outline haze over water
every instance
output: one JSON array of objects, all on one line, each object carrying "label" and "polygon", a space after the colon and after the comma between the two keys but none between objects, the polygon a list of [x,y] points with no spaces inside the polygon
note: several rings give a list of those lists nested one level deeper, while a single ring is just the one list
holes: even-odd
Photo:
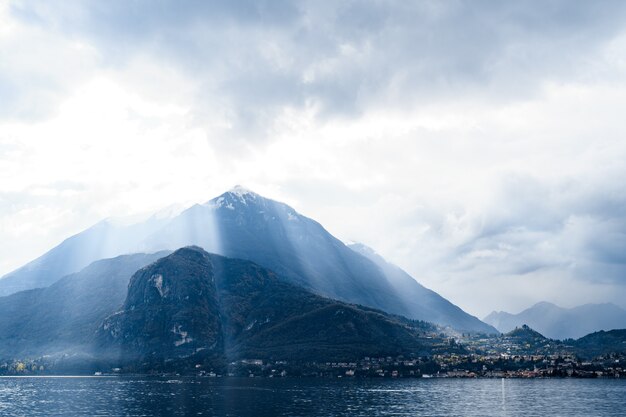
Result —
[{"label": "haze over water", "polygon": [[131,377],[10,378],[0,377],[0,415],[57,416],[103,416],[206,415],[271,417],[278,416],[523,416],[624,416],[625,380],[583,379],[551,379],[547,380],[495,379],[466,380],[460,379],[365,379],[289,379],[231,378],[153,378]]}]

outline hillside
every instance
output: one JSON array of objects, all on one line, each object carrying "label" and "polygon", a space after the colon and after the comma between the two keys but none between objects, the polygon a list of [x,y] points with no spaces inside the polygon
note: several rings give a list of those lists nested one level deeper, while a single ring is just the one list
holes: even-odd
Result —
[{"label": "hillside", "polygon": [[136,270],[168,254],[167,251],[148,255],[144,254],[127,255],[95,262],[81,271],[63,278],[49,287],[24,291],[5,297],[0,297],[0,358],[18,356],[32,356],[64,352],[73,353],[87,345],[98,327],[103,320],[122,306],[127,293],[129,278]]},{"label": "hillside", "polygon": [[381,312],[324,298],[288,283],[281,282],[275,274],[251,262],[211,255],[196,247],[186,247],[139,271],[132,277],[124,308],[104,321],[98,332],[97,341],[99,349],[120,366],[147,363],[151,366],[192,357],[216,363],[246,358],[293,360],[327,360],[356,359],[370,355],[392,355],[431,352],[438,340],[430,337],[436,329],[431,325],[388,315]]},{"label": "hillside", "polygon": [[575,341],[570,342],[575,346],[578,355],[585,358],[593,358],[597,356],[612,353],[619,353],[626,354],[626,329],[620,329],[622,330],[600,331],[589,334]]}]

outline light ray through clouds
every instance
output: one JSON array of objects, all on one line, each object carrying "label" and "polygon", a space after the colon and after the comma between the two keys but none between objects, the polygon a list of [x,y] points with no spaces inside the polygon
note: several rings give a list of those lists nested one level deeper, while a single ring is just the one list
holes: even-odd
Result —
[{"label": "light ray through clouds", "polygon": [[[70,236],[106,218],[145,215],[174,204],[187,207],[210,200],[238,183],[292,206],[341,238],[364,242],[430,287],[479,317],[493,310],[519,311],[542,299],[566,306],[590,302],[614,302],[626,306],[626,219],[623,213],[626,191],[626,128],[622,120],[626,96],[626,2],[554,1],[544,2],[404,1],[198,2],[40,2],[12,1],[0,3],[0,254],[0,274],[13,270]],[[207,244],[219,245],[217,231]],[[201,225],[212,231],[208,218]]]}]

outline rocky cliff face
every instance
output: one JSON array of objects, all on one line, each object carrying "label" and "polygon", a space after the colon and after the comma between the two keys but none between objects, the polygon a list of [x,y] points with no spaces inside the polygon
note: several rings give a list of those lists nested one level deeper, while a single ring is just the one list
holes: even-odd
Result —
[{"label": "rocky cliff face", "polygon": [[221,352],[223,349],[219,307],[212,265],[209,255],[200,249],[191,247],[182,249],[136,272],[131,279],[126,300],[122,311],[111,316],[104,321],[100,329],[100,336],[105,346],[110,344],[119,348],[121,354],[131,359],[148,356],[162,358],[187,356],[203,350]]}]

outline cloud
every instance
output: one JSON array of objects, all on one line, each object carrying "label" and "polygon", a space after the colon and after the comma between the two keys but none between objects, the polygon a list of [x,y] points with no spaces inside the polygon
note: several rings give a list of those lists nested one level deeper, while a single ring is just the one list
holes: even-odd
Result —
[{"label": "cloud", "polygon": [[537,300],[549,298],[565,305],[610,300],[619,303],[626,290],[626,215],[622,209],[626,203],[623,192],[626,188],[624,180],[607,183],[606,177],[579,179],[550,184],[528,176],[510,175],[501,178],[490,199],[478,212],[468,212],[467,206],[459,211],[443,206],[415,212],[416,218],[408,221],[412,226],[420,222],[426,226],[417,243],[412,246],[422,248],[421,260],[413,270],[427,274],[434,274],[442,287],[456,295],[469,290],[481,292],[488,286],[501,297],[491,299],[492,305],[499,302],[503,310],[514,311],[524,308],[529,299]]},{"label": "cloud", "polygon": [[[506,245],[509,255],[502,260],[512,268],[509,272],[520,274],[527,273],[528,265],[536,264],[537,268],[551,268],[565,265],[579,278],[591,281],[611,282],[626,286],[626,238],[626,214],[618,207],[624,207],[626,199],[620,190],[626,189],[626,184],[623,180],[609,185],[613,190],[607,190],[607,184],[596,184],[579,179],[551,186],[540,183],[534,179],[515,178],[512,182],[507,180],[502,186],[500,196],[496,201],[494,209],[485,213],[481,230],[466,248],[461,248],[459,256],[477,246],[492,247]],[[529,254],[541,255],[534,263],[528,260]]]},{"label": "cloud", "polygon": [[549,79],[562,81],[588,76],[603,46],[621,30],[626,14],[624,2],[430,2],[374,1],[356,2],[278,1],[256,2],[187,2],[113,1],[103,4],[90,2],[12,3],[11,16],[27,27],[38,27],[67,38],[87,40],[99,53],[104,65],[119,69],[129,65],[137,55],[148,56],[155,64],[179,71],[194,81],[193,112],[199,123],[210,123],[220,113],[224,127],[218,134],[249,141],[265,140],[272,134],[275,121],[288,108],[313,108],[319,117],[355,117],[373,106],[405,107],[441,100],[455,100],[471,94],[471,100],[509,100],[534,94]]},{"label": "cloud", "polygon": [[3,245],[2,273],[31,259],[56,242],[105,217],[151,211],[170,204],[203,202],[238,183],[291,204],[342,238],[363,241],[419,278],[422,282],[475,313],[523,307],[543,299],[562,303],[615,300],[626,293],[624,264],[626,149],[622,114],[626,103],[626,3],[618,1],[538,1],[516,2],[464,1],[238,1],[108,1],[103,3],[76,1],[27,2],[18,0],[0,4],[0,206],[1,242],[22,241]]},{"label": "cloud", "polygon": [[38,26],[24,24],[13,18],[4,3],[0,8],[0,81],[0,118],[5,119],[34,120],[49,117],[61,100],[73,90],[73,85],[86,79],[96,66],[98,60],[96,51],[85,44],[68,38],[61,34],[47,31]]}]

